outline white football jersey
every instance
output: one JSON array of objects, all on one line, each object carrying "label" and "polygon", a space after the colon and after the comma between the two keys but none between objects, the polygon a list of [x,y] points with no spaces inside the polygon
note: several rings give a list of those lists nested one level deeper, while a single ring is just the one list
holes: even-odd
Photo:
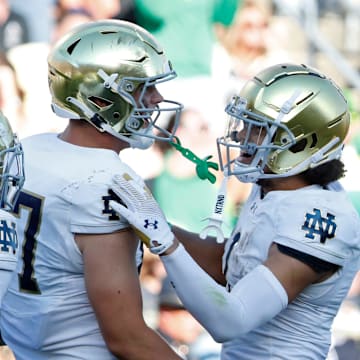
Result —
[{"label": "white football jersey", "polygon": [[263,263],[267,257],[269,248],[272,243],[277,243],[340,266],[340,270],[326,280],[309,286],[277,316],[262,326],[236,340],[224,343],[222,353],[222,360],[247,359],[265,360],[276,359],[292,360],[297,359],[326,359],[331,340],[331,325],[342,301],[347,294],[354,276],[358,270],[358,261],[360,249],[360,221],[357,213],[349,201],[345,192],[340,189],[338,183],[333,183],[327,190],[315,185],[292,191],[271,191],[261,200],[260,189],[256,184],[241,213],[237,224],[230,238],[227,242],[223,259],[223,268],[230,290],[246,274],[259,264]]},{"label": "white football jersey", "polygon": [[[22,140],[25,156],[25,168],[26,180],[15,209],[15,213],[19,218],[17,224],[19,246],[21,250],[17,267],[8,290],[4,297],[1,320],[2,335],[7,343],[14,351],[18,360],[81,359],[97,359],[106,360],[115,358],[108,350],[98,327],[96,318],[87,296],[84,280],[82,256],[74,240],[74,233],[92,234],[101,233],[110,233],[129,226],[127,222],[119,217],[109,206],[111,195],[110,187],[113,175],[126,172],[136,179],[142,180],[125,164],[121,160],[116,152],[104,149],[79,147],[60,140],[56,134],[41,134]],[[140,244],[137,253],[137,266],[141,265],[143,249]]]}]

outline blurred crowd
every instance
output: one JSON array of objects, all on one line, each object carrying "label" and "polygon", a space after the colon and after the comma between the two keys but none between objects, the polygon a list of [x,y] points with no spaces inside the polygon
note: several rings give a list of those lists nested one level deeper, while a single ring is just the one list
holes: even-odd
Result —
[{"label": "blurred crowd", "polygon": [[[281,1],[259,0],[155,0],[33,0],[26,2],[19,0],[0,0],[0,107],[10,121],[20,138],[43,131],[61,131],[67,123],[56,116],[51,111],[47,80],[47,53],[56,40],[76,25],[97,19],[121,19],[137,23],[153,33],[164,47],[179,77],[160,90],[164,96],[182,102],[185,108],[177,134],[183,145],[200,157],[212,156],[217,159],[216,137],[221,135],[226,120],[224,110],[227,100],[241,88],[245,81],[261,69],[272,64],[291,61],[307,63],[309,59],[305,39],[300,28],[294,30],[294,22],[280,11]],[[199,179],[192,164],[173,148],[160,145],[149,150],[125,152],[123,159],[145,178],[170,221],[196,232],[201,230],[215,199],[222,177],[218,174],[214,185]],[[192,324],[194,336],[184,339],[179,333],[192,333],[178,324],[174,333],[162,328],[162,316],[168,316],[166,323],[171,324],[170,315],[166,314],[176,301],[172,300],[164,307],[165,272],[160,262],[146,252],[141,275],[144,295],[144,311],[151,326],[158,328],[165,337],[173,341],[186,359],[219,359],[219,347],[209,339],[199,325]],[[360,286],[358,277],[334,325],[334,348],[328,359],[360,359],[360,321],[354,320],[360,317]],[[350,136],[343,158],[349,171],[343,183],[360,213],[359,159],[360,149],[358,91],[340,79],[340,86],[345,88],[353,115]],[[342,13],[344,32],[354,37],[354,31],[360,31],[360,1],[317,1],[319,18]],[[229,194],[225,212],[225,228],[230,229],[248,194],[249,186],[228,183]],[[360,41],[357,36],[358,46],[352,41],[344,41],[344,54],[359,57]],[[180,304],[174,304],[175,311],[187,312]],[[214,349],[212,355],[201,353],[202,348]],[[344,12],[344,3],[354,11]],[[294,1],[294,7],[307,3]],[[162,119],[167,122],[171,127],[171,119]]]}]

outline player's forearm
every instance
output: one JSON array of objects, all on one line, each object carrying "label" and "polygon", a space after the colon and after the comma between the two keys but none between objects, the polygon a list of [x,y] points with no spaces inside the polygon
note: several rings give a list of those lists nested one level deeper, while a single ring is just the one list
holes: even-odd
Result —
[{"label": "player's forearm", "polygon": [[151,360],[155,359],[160,360],[179,360],[181,359],[163,339],[153,330],[147,327],[147,328],[140,331],[132,332],[130,329],[128,336],[124,337],[123,341],[119,341],[119,337],[112,343],[108,338],[107,345],[110,350],[117,358],[124,359]]},{"label": "player's forearm", "polygon": [[[222,270],[222,257],[224,250],[224,244],[217,243],[215,237],[209,237],[204,240],[200,239],[199,235],[185,230],[173,225],[172,230],[177,239],[183,244],[187,251],[192,257],[202,268],[206,272],[219,283],[225,284],[225,279]],[[168,255],[171,252],[167,252]]]},{"label": "player's forearm", "polygon": [[161,257],[171,281],[174,285],[176,291],[186,309],[203,325],[216,341],[221,342],[233,340],[265,323],[275,316],[287,306],[288,302],[286,291],[276,277],[267,267],[260,265],[239,280],[230,292],[212,279],[201,269],[197,265],[182,246],[181,245],[170,255]]}]

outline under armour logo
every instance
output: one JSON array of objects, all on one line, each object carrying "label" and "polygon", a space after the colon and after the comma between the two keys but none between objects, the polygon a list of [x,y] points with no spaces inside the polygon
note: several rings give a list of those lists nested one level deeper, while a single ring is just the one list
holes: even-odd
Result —
[{"label": "under armour logo", "polygon": [[320,235],[320,243],[325,243],[326,239],[330,239],[334,237],[337,226],[335,222],[334,223],[335,216],[327,212],[327,218],[322,217],[319,209],[314,209],[314,214],[306,213],[306,219],[301,229],[309,232],[305,235],[307,238],[314,239],[315,235]]},{"label": "under armour logo", "polygon": [[144,222],[144,228],[153,227],[153,229],[156,229],[154,230],[158,229],[158,222],[156,219],[154,222],[150,222],[149,219],[145,219]]}]

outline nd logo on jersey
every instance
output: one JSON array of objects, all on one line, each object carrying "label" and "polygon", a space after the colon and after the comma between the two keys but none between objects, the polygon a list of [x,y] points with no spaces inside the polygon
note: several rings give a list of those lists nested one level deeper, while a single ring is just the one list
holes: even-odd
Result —
[{"label": "nd logo on jersey", "polygon": [[15,254],[18,246],[18,242],[15,224],[16,223],[10,222],[9,223],[5,220],[0,220],[0,251],[9,253],[11,249],[13,254]]},{"label": "nd logo on jersey", "polygon": [[108,190],[109,195],[101,197],[104,202],[104,207],[102,211],[103,214],[108,214],[109,216],[109,220],[119,220],[119,216],[118,215],[109,205],[110,200],[114,200],[117,201],[122,202],[120,198],[111,190]]},{"label": "nd logo on jersey", "polygon": [[314,213],[312,214],[308,213],[304,216],[306,217],[303,227],[302,225],[302,230],[308,231],[306,235],[304,236],[311,239],[315,239],[315,235],[320,235],[320,243],[325,243],[326,240],[334,237],[337,226],[335,222],[334,223],[335,216],[327,212],[327,217],[322,217],[319,209],[313,208]]}]

